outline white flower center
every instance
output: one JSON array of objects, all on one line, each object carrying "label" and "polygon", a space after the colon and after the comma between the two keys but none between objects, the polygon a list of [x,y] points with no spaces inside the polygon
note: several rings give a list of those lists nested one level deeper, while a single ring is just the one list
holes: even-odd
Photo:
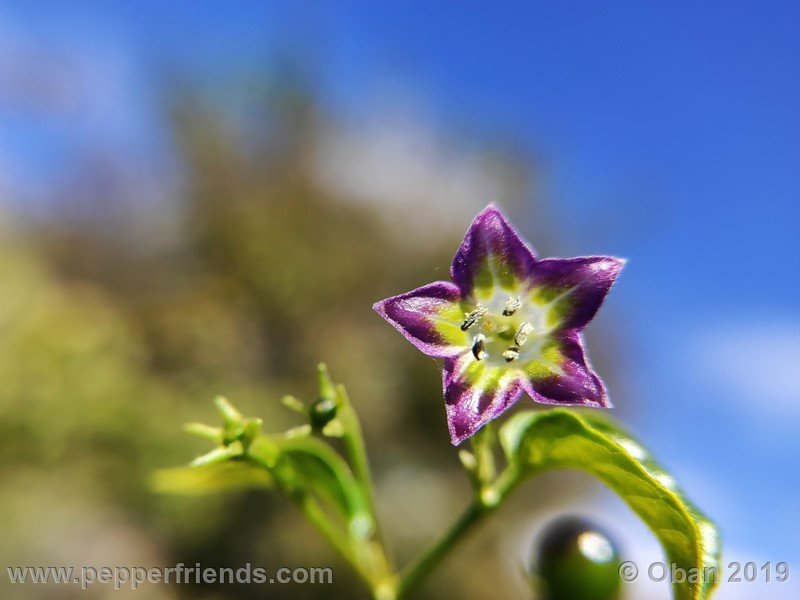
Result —
[{"label": "white flower center", "polygon": [[484,360],[491,364],[502,365],[518,362],[525,363],[538,357],[550,331],[546,324],[547,307],[530,302],[525,302],[518,296],[502,296],[495,294],[489,302],[477,303],[471,311],[466,312],[460,328],[470,336],[472,354],[476,360]]}]

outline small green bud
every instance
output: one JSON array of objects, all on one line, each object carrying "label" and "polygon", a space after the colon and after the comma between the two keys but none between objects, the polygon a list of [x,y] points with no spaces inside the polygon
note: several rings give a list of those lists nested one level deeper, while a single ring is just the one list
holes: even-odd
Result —
[{"label": "small green bud", "polygon": [[200,437],[213,442],[217,444],[221,443],[224,434],[222,429],[218,427],[214,427],[201,423],[196,423],[188,423],[184,425],[183,430],[187,433]]},{"label": "small green bud", "polygon": [[226,398],[219,396],[214,399],[214,403],[223,420],[226,425],[239,424],[243,419],[242,415]]},{"label": "small green bud", "polygon": [[219,447],[205,454],[194,459],[189,465],[193,467],[198,467],[221,462],[240,455],[242,451],[241,447],[237,444],[236,446]]},{"label": "small green bud", "polygon": [[335,387],[328,372],[327,367],[324,363],[319,363],[317,368],[318,380],[318,397],[321,399],[334,399],[336,395]]},{"label": "small green bud", "polygon": [[289,429],[285,431],[284,435],[288,438],[293,438],[302,437],[312,434],[312,427],[308,424],[304,424]]},{"label": "small green bud", "polygon": [[233,424],[225,427],[225,431],[222,442],[226,446],[231,444],[237,441],[241,440],[244,434],[244,427],[240,424]]},{"label": "small green bud", "polygon": [[326,366],[323,362],[318,365],[318,399],[311,406],[308,411],[310,420],[312,427],[315,431],[320,431],[330,422],[336,417],[338,408],[336,389],[331,379]]},{"label": "small green bud", "polygon": [[295,412],[303,414],[307,414],[307,407],[300,400],[295,397],[291,395],[286,395],[282,397],[281,401],[284,406]]},{"label": "small green bud", "polygon": [[345,434],[345,429],[344,425],[340,419],[336,418],[327,423],[322,429],[322,434],[327,437],[338,438],[342,438]]},{"label": "small green bud", "polygon": [[321,398],[310,407],[309,416],[312,427],[315,431],[320,431],[331,421],[336,417],[337,411],[337,404],[335,398]]},{"label": "small green bud", "polygon": [[474,454],[467,450],[463,449],[458,451],[458,457],[463,467],[470,472],[474,472],[477,468],[477,461]]},{"label": "small green bud", "polygon": [[245,450],[246,451],[253,440],[260,434],[261,428],[263,421],[259,418],[252,418],[245,421],[241,437],[241,440]]}]

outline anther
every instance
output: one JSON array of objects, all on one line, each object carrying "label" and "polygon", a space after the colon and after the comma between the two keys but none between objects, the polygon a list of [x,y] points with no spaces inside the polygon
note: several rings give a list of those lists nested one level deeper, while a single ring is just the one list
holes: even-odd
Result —
[{"label": "anther", "polygon": [[511,362],[519,358],[519,346],[513,345],[506,350],[502,353],[502,357],[504,358],[506,362]]},{"label": "anther", "polygon": [[521,304],[519,297],[509,297],[502,312],[503,316],[511,316],[520,308]]},{"label": "anther", "polygon": [[516,346],[522,346],[526,341],[529,334],[533,332],[533,327],[527,322],[523,322],[518,329],[514,337],[514,341]]},{"label": "anther", "polygon": [[462,331],[465,331],[471,327],[481,318],[485,315],[488,309],[480,304],[478,304],[476,309],[469,313],[465,313],[465,319],[460,327]]},{"label": "anther", "polygon": [[486,356],[485,347],[486,335],[478,333],[474,338],[472,348],[472,353],[476,360],[480,361]]}]

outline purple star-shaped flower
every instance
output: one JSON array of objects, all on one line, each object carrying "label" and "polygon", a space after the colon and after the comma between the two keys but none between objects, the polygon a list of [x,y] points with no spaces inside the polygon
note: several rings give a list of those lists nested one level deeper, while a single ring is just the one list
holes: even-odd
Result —
[{"label": "purple star-shaped flower", "polygon": [[426,355],[444,359],[443,382],[447,416],[452,442],[457,445],[514,404],[524,392],[539,403],[571,406],[610,407],[604,384],[594,372],[586,356],[581,331],[596,313],[625,263],[622,259],[602,256],[538,259],[497,207],[489,205],[474,219],[451,264],[451,282],[435,282],[376,303],[374,309]]}]

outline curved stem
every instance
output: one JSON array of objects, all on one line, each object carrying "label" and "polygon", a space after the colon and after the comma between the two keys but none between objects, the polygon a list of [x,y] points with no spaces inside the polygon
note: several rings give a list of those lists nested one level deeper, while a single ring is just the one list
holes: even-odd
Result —
[{"label": "curved stem", "polygon": [[[470,532],[497,508],[516,486],[519,480],[517,471],[509,467],[497,478],[491,488],[494,493],[490,494],[478,494],[456,522],[431,546],[424,551],[419,557],[402,570],[397,588],[396,598],[400,598],[406,594],[415,587],[439,565],[458,543],[465,539]],[[494,501],[490,503],[481,500],[488,497],[493,497]]]},{"label": "curved stem", "polygon": [[458,520],[432,545],[402,571],[397,590],[397,598],[400,598],[421,582],[426,576],[440,564],[447,555],[491,510],[474,500],[467,508]]},{"label": "curved stem", "polygon": [[[316,499],[303,490],[299,489],[291,491],[287,489],[288,495],[293,502],[300,508],[306,518],[355,570],[364,582],[371,588],[375,587],[374,577],[365,568],[354,552],[347,538],[331,520],[319,504]],[[244,457],[257,466],[266,470],[271,473],[273,472],[265,461],[260,457],[254,454],[248,453]]]},{"label": "curved stem", "polygon": [[344,422],[344,429],[343,442],[350,460],[354,476],[370,508],[373,517],[377,522],[372,480],[361,425],[357,415],[353,409],[349,398],[343,386],[339,385],[337,389],[342,407],[342,413],[340,417]]},{"label": "curved stem", "polygon": [[[387,558],[385,545],[381,542],[379,531],[371,540],[356,543],[334,524],[315,498],[302,489],[291,490],[293,486],[282,486],[308,519],[340,554],[351,564],[363,581],[367,584],[376,600],[399,600],[421,583],[470,532],[499,506],[520,480],[517,470],[509,466],[496,478],[493,454],[494,436],[488,432],[472,446],[476,456],[475,494],[471,502],[456,522],[438,539],[400,572],[395,572]],[[375,518],[375,512],[371,478],[361,428],[344,392],[340,389],[345,409],[339,417],[346,421],[343,441],[356,479]],[[268,463],[255,453],[247,452],[245,458],[276,475]]]},{"label": "curved stem", "polygon": [[335,389],[339,397],[340,411],[339,418],[343,421],[344,429],[343,442],[356,481],[366,501],[375,526],[375,543],[370,545],[372,550],[368,553],[372,556],[371,567],[378,579],[388,581],[395,578],[394,568],[380,528],[376,505],[374,497],[374,485],[372,479],[361,425],[357,414],[353,408],[344,386],[340,385]]},{"label": "curved stem", "polygon": [[331,522],[314,498],[303,492],[292,494],[292,499],[303,512],[305,516],[340,554],[353,566],[364,581],[372,586],[372,579],[370,575],[364,571],[349,545],[336,527]]}]

